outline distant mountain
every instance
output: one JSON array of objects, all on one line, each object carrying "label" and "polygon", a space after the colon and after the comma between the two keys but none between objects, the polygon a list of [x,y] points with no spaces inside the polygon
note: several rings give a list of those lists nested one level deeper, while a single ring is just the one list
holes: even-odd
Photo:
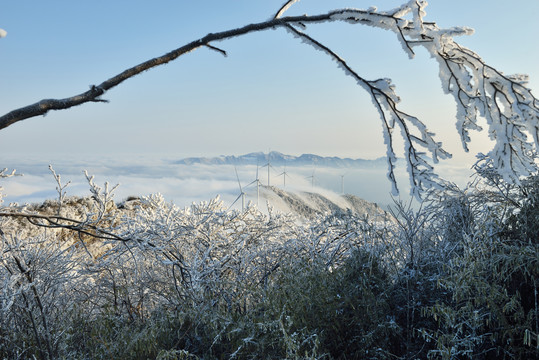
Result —
[{"label": "distant mountain", "polygon": [[222,155],[218,157],[209,158],[201,157],[193,157],[180,160],[174,162],[175,164],[190,165],[195,164],[218,165],[258,165],[263,166],[269,162],[273,165],[300,166],[321,166],[341,168],[342,167],[372,167],[381,165],[385,166],[386,162],[384,157],[373,160],[357,159],[334,157],[324,157],[312,154],[304,154],[300,156],[287,155],[276,151],[269,152],[271,153],[256,152],[238,156],[226,156]]}]

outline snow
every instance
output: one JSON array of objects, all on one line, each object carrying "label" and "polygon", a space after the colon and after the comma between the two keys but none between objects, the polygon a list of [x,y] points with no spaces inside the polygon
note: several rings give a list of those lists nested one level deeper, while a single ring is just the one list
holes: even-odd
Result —
[{"label": "snow", "polygon": [[279,11],[275,16],[275,18],[279,18],[295,3],[299,1],[300,0],[291,0],[285,4]]}]

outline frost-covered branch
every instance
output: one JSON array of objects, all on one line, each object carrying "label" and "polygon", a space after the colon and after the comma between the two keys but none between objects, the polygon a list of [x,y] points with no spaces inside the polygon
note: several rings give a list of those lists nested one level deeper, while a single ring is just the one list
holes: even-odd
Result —
[{"label": "frost-covered branch", "polygon": [[22,176],[22,174],[17,174],[15,169],[14,169],[10,172],[9,173],[7,168],[5,168],[0,170],[0,178],[7,178],[15,176]]},{"label": "frost-covered branch", "polygon": [[80,220],[56,215],[46,215],[29,213],[6,211],[8,212],[0,212],[0,217],[21,218],[27,219],[32,225],[48,228],[65,229],[70,230],[96,238],[106,240],[122,241],[124,242],[129,241],[132,239],[127,239],[93,225]]},{"label": "frost-covered branch", "polygon": [[61,213],[62,206],[64,202],[66,196],[66,192],[65,190],[69,185],[72,181],[69,181],[63,185],[62,184],[61,179],[61,175],[56,173],[52,166],[53,165],[49,165],[49,169],[54,177],[57,184],[56,190],[58,194],[58,206],[57,215],[60,215]]},{"label": "frost-covered branch", "polygon": [[274,17],[274,19],[280,18],[293,4],[299,1],[300,0],[288,0],[277,12]]},{"label": "frost-covered branch", "polygon": [[[465,27],[441,29],[433,22],[424,22],[426,1],[412,0],[390,11],[378,12],[376,8],[369,9],[366,13],[351,8],[332,16],[351,23],[362,23],[395,32],[405,52],[412,58],[414,54],[413,47],[423,45],[440,64],[440,76],[444,91],[453,95],[457,104],[457,126],[464,149],[468,152],[469,130],[482,130],[477,123],[478,116],[486,117],[489,128],[489,136],[495,141],[495,145],[488,155],[505,180],[511,182],[519,182],[519,177],[537,173],[536,157],[539,144],[539,103],[526,86],[528,78],[523,74],[508,76],[486,64],[479,55],[455,42],[453,36],[473,34],[473,30]],[[287,29],[306,42],[330,55],[347,74],[351,76],[370,93],[382,119],[389,167],[388,176],[397,191],[393,170],[396,159],[392,144],[392,131],[396,125],[400,128],[405,144],[405,156],[410,177],[412,193],[417,196],[426,188],[437,185],[437,179],[425,153],[417,151],[418,146],[429,151],[434,162],[451,157],[420,120],[399,110],[397,106],[399,100],[389,79],[382,79],[372,82],[361,78],[337,54],[288,24]],[[404,17],[411,13],[411,21]],[[414,135],[414,130],[419,132],[419,137]]]},{"label": "frost-covered branch", "polygon": [[[17,174],[15,169],[10,172],[9,173],[7,168],[5,168],[0,170],[0,179],[5,178],[7,178],[15,176],[22,176],[22,174]],[[3,202],[3,199],[4,195],[2,194],[3,188],[4,187],[0,186],[0,206]]]},{"label": "frost-covered branch", "polygon": [[[476,53],[455,43],[449,34],[443,34],[436,43],[430,44],[431,53],[435,53],[440,65],[440,74],[445,92],[453,95],[457,105],[457,126],[464,149],[468,150],[469,130],[482,130],[477,123],[478,117],[484,117],[487,121],[489,136],[495,143],[494,148],[486,155],[494,161],[493,165],[507,182],[518,182],[520,176],[526,176],[537,172],[536,160],[539,143],[539,103],[526,86],[528,79],[527,75],[506,75],[486,64]],[[441,32],[438,28],[431,32]]]},{"label": "frost-covered branch", "polygon": [[[425,125],[418,119],[398,109],[397,104],[401,101],[395,92],[395,88],[390,79],[381,79],[370,81],[362,77],[342,58],[329,48],[305,33],[288,24],[285,28],[304,42],[329,55],[347,75],[353,77],[360,86],[370,93],[373,103],[378,110],[384,126],[384,138],[387,150],[388,166],[388,176],[393,186],[393,194],[398,194],[397,184],[395,178],[394,169],[397,158],[393,148],[392,132],[397,124],[400,128],[402,136],[405,142],[405,154],[413,193],[417,196],[423,191],[430,187],[437,185],[436,176],[423,153],[417,152],[414,143],[429,150],[433,159],[437,163],[439,156],[443,159],[452,156],[442,148],[441,143],[434,141],[433,133],[428,131]],[[410,126],[420,132],[421,139],[411,133]]]}]

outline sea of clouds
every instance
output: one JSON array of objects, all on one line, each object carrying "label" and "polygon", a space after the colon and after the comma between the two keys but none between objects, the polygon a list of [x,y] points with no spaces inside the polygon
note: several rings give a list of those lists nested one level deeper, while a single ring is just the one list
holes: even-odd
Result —
[{"label": "sea of clouds", "polygon": [[[96,184],[103,187],[106,181],[110,187],[119,184],[115,192],[115,201],[120,202],[130,196],[142,196],[159,193],[167,200],[181,207],[189,206],[193,202],[207,201],[218,196],[227,204],[232,205],[240,193],[238,178],[246,197],[246,201],[257,202],[256,176],[257,172],[257,165],[244,165],[235,167],[231,165],[179,165],[173,163],[179,159],[151,156],[136,156],[81,158],[67,156],[51,164],[56,173],[61,175],[61,184],[70,183],[65,190],[68,195],[85,196],[90,194],[84,171],[93,176]],[[270,185],[289,191],[300,191],[334,193],[340,194],[343,188],[345,193],[351,194],[383,206],[394,203],[390,194],[391,185],[387,179],[385,165],[347,168],[315,167],[311,166],[271,168],[269,176]],[[24,175],[0,180],[0,184],[4,189],[4,203],[34,203],[58,197],[57,184],[47,164],[40,160],[22,157],[18,159],[12,159],[2,166]],[[438,174],[462,186],[468,182],[471,171],[461,166],[450,166],[441,164],[438,168]],[[408,199],[409,183],[405,170],[402,165],[396,172],[401,198]],[[258,168],[258,177],[261,185],[268,185],[268,168]],[[241,206],[241,201],[237,201],[234,206]],[[283,178],[285,170],[286,171],[286,185]],[[261,198],[261,205],[266,202]]]}]

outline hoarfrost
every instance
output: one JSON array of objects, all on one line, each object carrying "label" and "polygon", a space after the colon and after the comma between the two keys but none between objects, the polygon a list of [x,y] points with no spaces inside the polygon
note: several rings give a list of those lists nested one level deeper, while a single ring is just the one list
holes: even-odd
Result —
[{"label": "hoarfrost", "polygon": [[[518,183],[520,176],[527,176],[537,171],[536,157],[539,144],[539,104],[527,87],[528,76],[520,74],[508,76],[486,64],[479,55],[455,42],[453,36],[473,35],[474,29],[466,27],[439,28],[434,22],[425,22],[427,1],[411,0],[398,7],[388,11],[379,11],[374,7],[367,10],[345,9],[332,12],[329,20],[361,24],[395,32],[404,51],[412,58],[414,54],[412,47],[423,46],[439,64],[439,75],[444,93],[453,95],[457,106],[456,126],[464,150],[469,152],[470,130],[482,131],[477,122],[479,116],[487,120],[489,135],[496,143],[488,155],[505,180]],[[294,34],[314,47],[329,54],[347,74],[355,78],[358,84],[370,93],[383,123],[383,135],[387,150],[388,176],[391,182],[395,181],[393,173],[396,159],[393,149],[393,129],[395,125],[400,127],[405,146],[405,157],[414,195],[419,196],[426,187],[436,186],[437,179],[426,153],[417,150],[423,148],[429,153],[434,163],[451,157],[421,121],[397,108],[400,100],[390,79],[366,80],[349,67],[345,61],[310,38],[306,39],[303,34]],[[393,193],[398,190],[393,183]],[[403,17],[411,15],[411,20]]]}]

